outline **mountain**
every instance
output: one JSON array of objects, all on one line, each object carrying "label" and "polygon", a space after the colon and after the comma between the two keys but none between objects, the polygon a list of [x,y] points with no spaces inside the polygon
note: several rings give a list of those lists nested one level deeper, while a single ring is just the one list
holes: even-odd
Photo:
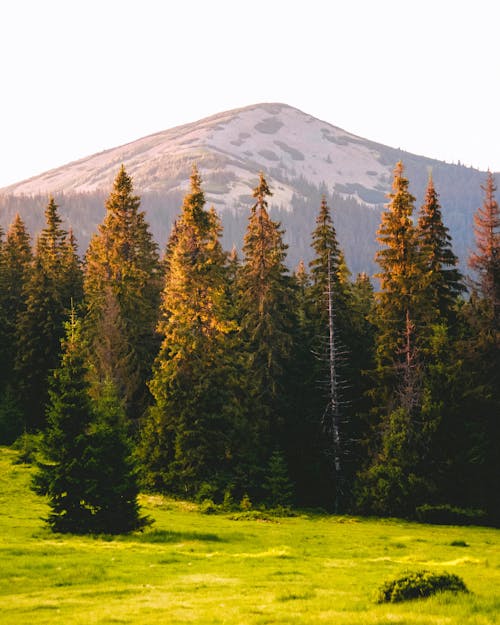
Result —
[{"label": "mountain", "polygon": [[34,234],[43,227],[43,213],[49,193],[54,196],[68,222],[73,227],[83,252],[93,232],[104,215],[104,201],[122,162],[132,177],[155,236],[161,246],[165,243],[187,187],[192,164],[196,163],[201,173],[208,203],[213,204],[222,216],[225,247],[240,246],[259,171],[264,170],[273,193],[271,214],[282,221],[289,246],[289,266],[294,267],[301,258],[310,259],[310,236],[322,194],[326,195],[333,212],[335,224],[352,273],[374,270],[373,257],[376,247],[375,235],[386,195],[390,190],[394,165],[399,160],[403,161],[417,205],[422,201],[430,170],[441,198],[445,222],[452,233],[455,251],[464,262],[473,243],[472,215],[483,200],[480,185],[485,181],[485,173],[472,168],[449,164],[382,145],[356,136],[287,105],[278,103],[263,103],[218,114],[202,120],[163,131],[124,145],[76,161],[0,190],[0,224],[6,228],[16,212],[20,213]]}]

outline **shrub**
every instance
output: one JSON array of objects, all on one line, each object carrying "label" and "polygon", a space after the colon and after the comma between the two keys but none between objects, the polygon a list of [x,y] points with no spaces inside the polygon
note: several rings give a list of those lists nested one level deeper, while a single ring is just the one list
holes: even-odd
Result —
[{"label": "shrub", "polygon": [[293,487],[288,475],[288,471],[286,462],[283,453],[279,451],[275,451],[272,455],[269,461],[265,478],[265,487],[268,497],[268,503],[270,507],[290,507],[293,497]]},{"label": "shrub", "polygon": [[428,597],[436,593],[446,591],[455,592],[469,592],[461,578],[457,575],[446,573],[433,573],[425,570],[414,572],[409,572],[396,579],[385,582],[379,589],[377,603],[383,603],[390,602],[392,603],[415,599]]},{"label": "shrub", "polygon": [[201,503],[208,499],[214,500],[217,490],[216,486],[208,482],[204,482],[200,484],[200,485],[196,495],[196,502]]},{"label": "shrub", "polygon": [[215,514],[218,510],[218,509],[216,505],[213,501],[213,500],[207,498],[202,501],[199,507],[199,511],[203,514]]},{"label": "shrub", "polygon": [[252,509],[252,504],[248,494],[244,494],[244,495],[240,503],[240,508],[243,512],[248,511]]},{"label": "shrub", "polygon": [[36,434],[24,433],[13,443],[12,447],[19,452],[16,462],[18,464],[32,464],[35,462],[42,443],[42,434],[38,433]]},{"label": "shrub", "polygon": [[231,490],[229,488],[225,490],[224,495],[222,506],[223,511],[228,512],[234,511],[234,510],[238,509],[238,507],[233,498]]},{"label": "shrub", "polygon": [[452,506],[448,504],[435,505],[425,504],[416,508],[416,514],[417,520],[424,523],[458,525],[485,525],[487,522],[487,516],[485,511],[476,509],[466,509]]}]

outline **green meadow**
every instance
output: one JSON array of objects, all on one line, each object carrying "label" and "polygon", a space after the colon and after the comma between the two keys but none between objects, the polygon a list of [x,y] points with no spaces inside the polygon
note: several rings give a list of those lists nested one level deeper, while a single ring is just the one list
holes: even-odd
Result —
[{"label": "green meadow", "polygon": [[[144,511],[155,523],[143,533],[127,536],[86,537],[52,534],[41,520],[47,513],[47,503],[29,490],[31,467],[15,463],[16,451],[0,448],[0,624],[5,625],[78,625],[124,623],[137,625],[186,623],[241,624],[287,623],[355,625],[362,624],[482,625],[498,623],[500,610],[500,543],[498,530],[489,528],[421,525],[397,520],[377,520],[300,512],[294,517],[260,519],[228,514],[203,515],[196,505],[145,494],[141,499]],[[427,599],[395,604],[376,604],[377,588],[386,580],[406,571],[422,569],[454,573],[463,578],[471,593],[458,595],[444,593]]]}]

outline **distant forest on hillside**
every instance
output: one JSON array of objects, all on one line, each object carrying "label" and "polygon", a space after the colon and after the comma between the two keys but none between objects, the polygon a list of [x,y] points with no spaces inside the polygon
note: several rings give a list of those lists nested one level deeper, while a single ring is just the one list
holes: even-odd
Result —
[{"label": "distant forest on hillside", "polygon": [[[40,198],[1,199],[8,224],[0,239],[0,442],[34,450],[37,475],[34,488],[50,498],[50,526],[57,531],[123,533],[144,527],[136,497],[140,489],[195,499],[215,508],[233,501],[284,509],[294,506],[437,521],[499,524],[500,515],[498,492],[500,423],[500,216],[493,174],[485,174],[470,236],[463,235],[471,252],[459,262],[447,217],[466,220],[464,214],[442,207],[436,173],[414,185],[423,189],[421,199],[415,199],[405,165],[397,162],[384,206],[371,208],[302,182],[305,196],[293,198],[291,211],[272,207],[272,189],[262,171],[245,216],[227,209],[222,217],[207,203],[201,174],[193,167],[188,191],[182,196],[135,195],[133,180],[122,165],[109,192],[47,199],[41,221]],[[463,196],[477,197],[478,190],[463,189]],[[369,273],[377,271],[377,290]]]},{"label": "distant forest on hillside", "polygon": [[[375,233],[392,183],[388,177],[386,187],[376,192],[354,184],[347,187],[338,186],[331,192],[325,183],[319,187],[302,178],[284,179],[281,170],[271,168],[269,172],[276,184],[286,182],[296,190],[290,205],[284,206],[273,203],[273,198],[269,198],[269,211],[273,218],[281,222],[285,231],[284,239],[288,245],[287,266],[293,271],[301,260],[307,263],[311,260],[310,232],[321,198],[325,196],[334,216],[338,237],[352,274],[365,272],[371,275],[377,271],[375,256],[378,246]],[[481,172],[465,166],[453,166],[428,159],[428,168],[423,168],[419,158],[407,153],[385,148],[387,159],[403,154],[417,207],[423,202],[428,175],[431,171],[439,191],[443,215],[453,240],[453,244],[462,271],[467,272],[467,259],[474,246],[472,216],[481,204]],[[67,227],[71,226],[78,240],[80,255],[84,253],[92,235],[104,216],[107,190],[85,193],[53,194]],[[182,204],[183,193],[177,189],[156,191],[143,191],[139,190],[141,197],[141,207],[145,212],[153,235],[161,250],[166,243],[173,223]],[[0,224],[6,229],[18,212],[31,232],[36,233],[43,228],[45,207],[48,199],[46,195],[24,196],[0,194]],[[251,195],[242,199],[238,206],[226,207],[223,203],[224,195],[207,193],[207,205],[213,203],[221,218],[223,226],[222,242],[225,249],[231,249],[234,245],[241,251],[252,199]],[[205,181],[207,187],[214,190],[226,172],[208,169],[206,173],[209,183]],[[189,179],[189,165],[187,161],[182,172],[175,171],[175,176]]]}]

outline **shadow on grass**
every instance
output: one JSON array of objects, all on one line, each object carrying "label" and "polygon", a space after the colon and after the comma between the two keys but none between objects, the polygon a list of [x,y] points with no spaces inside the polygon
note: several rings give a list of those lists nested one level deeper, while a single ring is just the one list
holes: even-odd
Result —
[{"label": "shadow on grass", "polygon": [[123,541],[128,541],[146,543],[175,543],[187,541],[214,542],[225,542],[227,541],[216,534],[187,531],[157,530],[151,530],[143,533],[126,536],[120,536],[119,539]]}]

